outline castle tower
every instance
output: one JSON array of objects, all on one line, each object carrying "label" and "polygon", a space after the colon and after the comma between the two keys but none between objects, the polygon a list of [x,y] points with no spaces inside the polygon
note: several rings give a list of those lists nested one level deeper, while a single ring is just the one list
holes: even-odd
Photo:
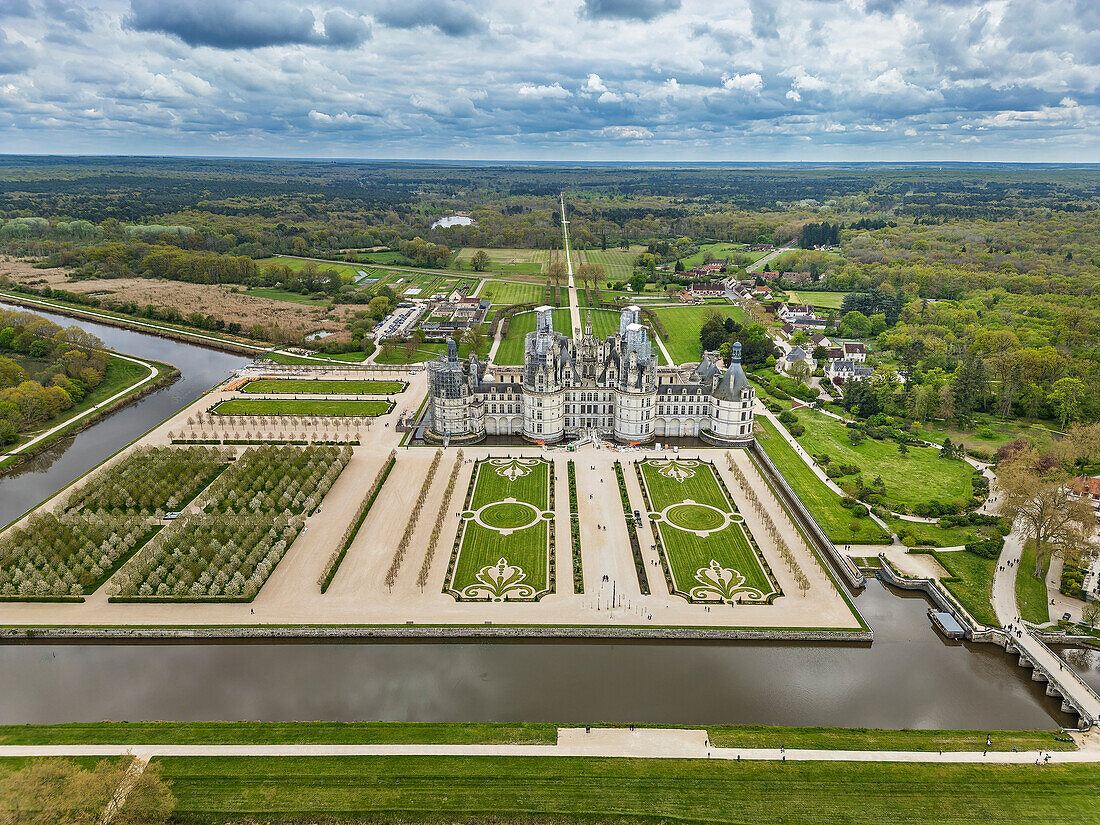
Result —
[{"label": "castle tower", "polygon": [[550,443],[560,441],[564,434],[565,418],[565,396],[563,380],[569,356],[569,339],[553,330],[553,309],[547,305],[536,309],[536,329],[525,337],[523,380],[524,410],[523,437],[529,440]]},{"label": "castle tower", "polygon": [[620,316],[620,330],[617,342],[617,351],[619,358],[619,369],[616,389],[615,422],[615,439],[629,443],[644,443],[653,440],[657,392],[656,371],[656,361],[646,329],[639,323],[640,311],[635,305],[624,309]]},{"label": "castle tower", "polygon": [[755,401],[755,391],[748,381],[741,364],[741,343],[735,342],[732,348],[730,365],[712,390],[711,417],[710,427],[699,434],[706,442],[722,446],[747,446],[753,439],[753,408]]}]

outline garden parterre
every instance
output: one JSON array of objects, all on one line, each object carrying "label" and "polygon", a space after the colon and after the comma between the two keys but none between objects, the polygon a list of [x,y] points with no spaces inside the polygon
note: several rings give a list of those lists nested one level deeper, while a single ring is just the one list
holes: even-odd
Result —
[{"label": "garden parterre", "polygon": [[408,386],[405,381],[395,381],[356,379],[339,380],[311,379],[265,379],[261,378],[247,382],[239,390],[244,393],[297,394],[392,394],[401,392]]},{"label": "garden parterre", "polygon": [[637,465],[652,523],[660,542],[661,558],[671,582],[669,590],[692,601],[763,601],[780,592],[778,586],[769,575],[735,507],[723,490],[711,464],[697,460],[660,459],[640,461]]},{"label": "garden parterre", "polygon": [[553,589],[553,571],[552,464],[537,458],[490,458],[479,461],[472,477],[462,524],[457,535],[444,590],[460,600],[536,600]]}]

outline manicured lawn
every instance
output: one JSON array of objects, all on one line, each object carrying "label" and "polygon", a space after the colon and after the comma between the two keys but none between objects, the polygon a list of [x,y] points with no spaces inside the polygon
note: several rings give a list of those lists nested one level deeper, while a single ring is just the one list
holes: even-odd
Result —
[{"label": "manicured lawn", "polygon": [[839,309],[842,305],[844,299],[848,293],[840,292],[804,291],[791,291],[789,296],[792,301],[826,309]]},{"label": "manicured lawn", "polygon": [[287,365],[296,365],[301,364],[317,366],[325,361],[340,362],[362,362],[368,355],[362,351],[336,354],[316,354],[308,358],[280,352],[269,352],[264,354],[261,360]]},{"label": "manicured lawn", "polygon": [[309,399],[287,399],[283,400],[261,399],[230,399],[219,404],[213,410],[214,414],[252,416],[271,415],[369,417],[385,414],[393,408],[393,403],[386,401],[368,401]]},{"label": "manicured lawn", "polygon": [[993,627],[1001,627],[991,603],[993,578],[997,563],[995,559],[986,559],[966,551],[933,552],[932,555],[949,573],[951,577],[942,579],[942,583],[967,611],[978,621]]},{"label": "manicured lawn", "polygon": [[[1014,746],[1023,751],[1069,751],[1078,749],[1074,743],[1056,741],[1057,731],[913,730],[814,727],[808,728],[793,728],[773,726],[707,726],[711,742],[718,747],[826,749],[852,750],[957,751],[1010,751]],[[986,746],[987,735],[992,745]]]},{"label": "manicured lawn", "polygon": [[1040,579],[1034,576],[1036,554],[1034,540],[1028,540],[1025,544],[1017,571],[1015,586],[1018,614],[1026,621],[1042,625],[1050,620],[1048,590],[1046,584],[1046,576],[1049,566],[1049,557],[1042,562],[1043,575]]},{"label": "manicured lawn", "polygon": [[[884,481],[887,501],[907,508],[932,500],[964,504],[970,500],[973,492],[971,466],[961,460],[946,460],[939,457],[939,449],[913,446],[906,455],[899,454],[896,442],[866,438],[857,447],[851,443],[850,431],[842,422],[814,411],[800,411],[796,414],[806,431],[796,439],[809,455],[827,454],[836,464],[860,466],[864,482],[869,486],[877,476]],[[837,481],[842,487],[851,476]]]},{"label": "manicured lawn", "polygon": [[855,518],[849,510],[842,505],[841,498],[823,483],[780,435],[769,420],[756,416],[757,439],[772,461],[832,541],[838,544],[890,544],[890,537],[869,517]]},{"label": "manicured lawn", "polygon": [[699,335],[702,327],[711,313],[717,313],[723,317],[731,317],[740,323],[746,323],[749,317],[739,308],[726,304],[704,306],[664,307],[655,309],[656,314],[666,328],[668,335],[664,342],[673,360],[678,364],[700,360],[700,346]]},{"label": "manicured lawn", "polygon": [[[479,462],[472,481],[475,490],[468,511],[480,511],[486,527],[471,518],[464,518],[456,559],[452,560],[453,572],[446,589],[460,593],[479,582],[477,575],[484,567],[496,565],[501,558],[523,570],[522,584],[531,586],[536,594],[550,589],[548,531],[553,528],[553,519],[542,519],[542,512],[549,509],[549,464],[541,459],[491,459]],[[511,597],[531,598],[531,593],[512,592]],[[500,592],[499,597],[509,597],[508,592]],[[476,598],[485,598],[482,592]]]},{"label": "manicured lawn", "polygon": [[[440,343],[426,343],[414,351],[411,358],[407,357],[403,345],[396,345],[388,354],[384,346],[379,352],[375,359],[376,364],[403,364],[418,363],[430,360],[445,352],[447,345]],[[468,352],[468,346],[460,344],[459,351],[460,357],[466,357],[463,353],[463,348]]]},{"label": "manicured lawn", "polygon": [[[738,595],[759,599],[775,591],[741,524],[727,524],[721,513],[735,515],[736,509],[725,497],[709,464],[693,461],[675,460],[639,463],[654,512],[666,514],[655,522],[664,551],[664,559],[672,574],[675,591],[687,597],[707,600],[719,595],[724,601],[736,601]],[[695,591],[707,583],[696,578],[697,574],[710,568],[714,561],[721,567],[737,571],[745,580],[739,585],[735,582],[723,592],[712,589]],[[697,530],[714,531],[699,537]],[[760,592],[754,594],[748,591],[749,587]],[[682,504],[689,500],[696,503]]]},{"label": "manicured lawn", "polygon": [[886,519],[887,524],[900,536],[903,530],[910,537],[908,541],[902,540],[908,546],[951,547],[961,546],[986,536],[989,531],[974,526],[944,527],[934,524],[912,522],[896,518]]},{"label": "manicured lawn", "polygon": [[496,306],[529,303],[547,303],[545,283],[519,283],[494,280],[486,282],[478,294],[479,298],[490,300]]},{"label": "manicured lawn", "polygon": [[760,251],[748,252],[745,244],[718,242],[720,243],[701,244],[697,253],[682,259],[686,269],[690,269],[703,263],[705,253],[710,251],[715,261],[723,261],[727,256],[734,257],[741,254],[750,255],[756,261],[770,253]]},{"label": "manicured lawn", "polygon": [[263,822],[351,820],[408,821],[562,822],[799,823],[861,825],[912,823],[959,825],[992,822],[1078,825],[1095,819],[1100,767],[1093,765],[938,765],[895,763],[769,762],[610,758],[391,756],[379,757],[199,757],[158,759],[178,801],[173,820],[184,823],[259,821]]},{"label": "manicured lawn", "polygon": [[190,744],[207,743],[230,744],[292,744],[305,743],[350,744],[382,743],[391,744],[556,744],[557,726],[541,723],[496,724],[492,723],[334,722],[301,722],[279,723],[255,722],[99,722],[43,726],[27,725],[0,725],[0,745],[81,744]]},{"label": "manicured lawn", "polygon": [[[526,334],[534,331],[537,315],[534,311],[517,313],[510,318],[507,333],[496,353],[494,363],[505,365],[519,365],[523,363],[524,343]],[[558,308],[553,311],[554,330],[569,336],[571,324],[569,308]]]},{"label": "manicured lawn", "polygon": [[401,381],[367,380],[321,380],[299,379],[257,379],[244,385],[239,391],[246,393],[266,393],[341,394],[390,394],[402,392],[407,385]]},{"label": "manicured lawn", "polygon": [[358,275],[358,270],[365,268],[361,265],[356,265],[339,262],[334,262],[318,260],[302,260],[295,258],[276,256],[271,258],[259,259],[255,262],[260,266],[276,264],[285,266],[295,271],[299,271],[309,264],[315,264],[319,271],[334,270],[339,273],[340,277],[347,282],[353,281]]}]

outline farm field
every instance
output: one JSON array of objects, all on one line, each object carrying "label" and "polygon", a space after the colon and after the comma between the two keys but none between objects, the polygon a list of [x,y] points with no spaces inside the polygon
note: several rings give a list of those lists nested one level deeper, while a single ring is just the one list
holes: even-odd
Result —
[{"label": "farm field", "polygon": [[[525,335],[535,330],[536,314],[533,310],[513,315],[509,322],[507,333],[500,345],[494,358],[494,363],[505,365],[519,365],[523,363],[524,345]],[[566,335],[570,335],[570,313],[568,308],[558,308],[553,311],[554,330]],[[594,312],[594,328],[596,322]]]},{"label": "farm field", "polygon": [[549,257],[549,250],[496,248],[480,250],[478,248],[467,247],[458,250],[453,259],[455,267],[470,268],[473,255],[479,251],[487,252],[490,261],[486,271],[497,272],[504,274],[541,274],[548,271]]},{"label": "farm field", "polygon": [[740,255],[745,255],[751,258],[750,264],[764,257],[770,253],[761,251],[747,252],[747,244],[718,242],[719,243],[704,244],[700,245],[698,253],[681,259],[686,269],[691,269],[704,263],[704,256],[708,251],[712,254],[715,261],[721,261],[729,257]]},{"label": "farm field", "polygon": [[[858,446],[851,443],[850,430],[841,422],[817,412],[802,410],[797,413],[800,422],[806,425],[804,433],[796,439],[809,455],[827,454],[835,464],[858,466],[861,470],[864,481],[868,486],[878,476],[885,482],[885,497],[891,509],[912,508],[916,505],[933,501],[954,502],[962,506],[972,498],[973,491],[971,467],[965,461],[941,459],[937,448],[912,446],[905,455],[898,454],[897,443],[866,438]],[[836,481],[842,487],[855,476],[845,476]]]},{"label": "farm field", "polygon": [[382,415],[393,409],[393,403],[389,401],[328,400],[324,399],[258,399],[234,398],[220,403],[211,411],[218,415],[259,416],[275,415],[316,416],[371,417]]},{"label": "farm field", "polygon": [[868,516],[857,518],[843,505],[840,497],[822,482],[781,436],[770,421],[758,415],[755,420],[757,440],[781,473],[832,541],[839,544],[889,544],[892,538]]},{"label": "farm field", "polygon": [[729,317],[740,323],[747,323],[749,319],[746,313],[739,308],[728,304],[701,306],[661,307],[654,310],[669,334],[664,342],[672,358],[677,364],[698,361],[700,357],[700,349],[699,334],[710,313],[717,313],[724,318]]},{"label": "farm field", "polygon": [[491,301],[496,306],[531,303],[546,303],[546,290],[545,283],[522,283],[494,280],[489,280],[484,283],[477,297]]},{"label": "farm field", "polygon": [[716,601],[734,603],[742,599],[763,600],[779,590],[769,578],[750,540],[740,516],[721,488],[711,465],[695,460],[648,460],[638,463],[651,509],[650,518],[661,541],[662,562],[672,579],[671,591],[691,601]]},{"label": "farm field", "polygon": [[444,590],[459,600],[503,601],[508,600],[536,600],[553,589],[549,535],[553,528],[550,463],[536,458],[490,458],[479,461],[471,481],[472,488],[448,571]]},{"label": "farm field", "polygon": [[832,309],[840,309],[844,299],[848,293],[840,292],[808,291],[799,291],[791,290],[788,297],[790,301],[801,304],[807,304],[817,308]]},{"label": "farm field", "polygon": [[[1068,825],[1092,820],[1100,768],[1091,764],[1045,766],[852,762],[774,762],[612,758],[411,756],[378,757],[174,757],[157,759],[178,801],[173,821],[191,823],[287,821],[287,812],[308,811],[316,821],[490,821],[504,825],[533,822],[673,821],[687,825],[721,822],[749,822],[764,825],[806,821],[809,810],[816,825],[897,825],[919,821],[952,825],[980,821]],[[875,788],[856,797],[838,788]]]},{"label": "farm field", "polygon": [[274,379],[256,379],[248,382],[239,389],[244,393],[265,393],[338,394],[392,394],[401,392],[408,386],[404,381],[365,380]]}]

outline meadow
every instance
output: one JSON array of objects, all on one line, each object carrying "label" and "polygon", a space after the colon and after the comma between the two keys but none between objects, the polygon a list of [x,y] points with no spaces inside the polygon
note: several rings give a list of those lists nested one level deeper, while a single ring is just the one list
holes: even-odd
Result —
[{"label": "meadow", "polygon": [[700,332],[708,317],[713,313],[732,318],[739,323],[746,324],[750,320],[745,312],[739,308],[728,304],[673,307],[662,307],[654,310],[664,326],[668,334],[664,341],[671,357],[678,364],[700,360]]},{"label": "meadow", "polygon": [[477,251],[484,251],[489,256],[489,263],[486,271],[497,272],[504,274],[541,274],[548,271],[549,257],[548,250],[509,248],[491,248],[480,250],[471,246],[457,251],[452,259],[456,268],[472,268],[471,260]]},{"label": "meadow", "polygon": [[527,283],[521,283],[497,280],[487,280],[478,294],[479,298],[489,300],[496,306],[531,303],[546,303],[546,289],[545,284]]}]

